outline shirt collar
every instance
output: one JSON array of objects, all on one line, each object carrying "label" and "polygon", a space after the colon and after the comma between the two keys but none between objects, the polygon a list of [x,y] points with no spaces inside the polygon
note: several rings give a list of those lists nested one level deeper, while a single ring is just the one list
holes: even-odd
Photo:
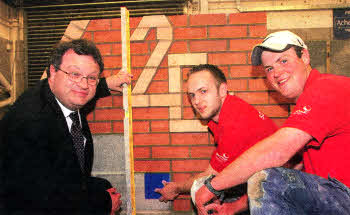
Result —
[{"label": "shirt collar", "polygon": [[321,75],[319,71],[315,69],[312,69],[306,82],[304,88],[304,90],[308,88],[314,80],[315,80]]},{"label": "shirt collar", "polygon": [[[59,105],[65,117],[65,118],[69,117],[69,115],[73,112],[75,112],[67,108],[55,97],[55,98]],[[79,116],[80,115],[79,113],[79,109],[78,112]]]}]

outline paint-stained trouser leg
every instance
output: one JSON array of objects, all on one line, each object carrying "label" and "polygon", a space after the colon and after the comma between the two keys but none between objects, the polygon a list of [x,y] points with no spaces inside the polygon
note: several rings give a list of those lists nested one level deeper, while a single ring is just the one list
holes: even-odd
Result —
[{"label": "paint-stained trouser leg", "polygon": [[302,172],[297,170],[282,168],[271,168],[259,172],[253,175],[248,181],[248,192],[250,211],[251,215],[343,215],[350,214],[350,189],[335,179],[331,178],[327,180],[320,177]]}]

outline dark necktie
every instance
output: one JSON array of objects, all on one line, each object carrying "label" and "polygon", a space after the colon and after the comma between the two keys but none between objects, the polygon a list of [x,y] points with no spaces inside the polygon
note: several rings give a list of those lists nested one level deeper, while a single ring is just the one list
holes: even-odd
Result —
[{"label": "dark necktie", "polygon": [[72,120],[71,133],[73,140],[74,145],[79,161],[82,172],[85,173],[85,168],[84,149],[84,138],[81,127],[80,128],[80,123],[79,119],[78,112],[72,112],[69,116]]}]

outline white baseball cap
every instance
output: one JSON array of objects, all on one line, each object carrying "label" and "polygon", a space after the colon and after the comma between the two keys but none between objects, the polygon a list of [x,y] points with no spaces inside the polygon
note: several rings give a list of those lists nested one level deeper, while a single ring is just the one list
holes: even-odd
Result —
[{"label": "white baseball cap", "polygon": [[298,46],[302,48],[307,49],[307,47],[303,40],[300,37],[293,33],[289,31],[285,30],[286,31],[280,31],[272,33],[267,36],[262,43],[255,46],[252,52],[251,58],[252,64],[252,65],[257,66],[262,64],[261,59],[261,55],[264,50],[269,50],[277,52],[282,52],[286,50],[286,48],[289,48],[288,45],[293,45]]}]

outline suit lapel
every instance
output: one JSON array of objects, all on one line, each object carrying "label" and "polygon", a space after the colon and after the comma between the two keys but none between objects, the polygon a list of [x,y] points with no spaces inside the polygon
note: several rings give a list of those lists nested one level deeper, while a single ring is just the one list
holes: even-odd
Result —
[{"label": "suit lapel", "polygon": [[[82,175],[83,174],[80,169],[80,167],[77,155],[75,151],[75,149],[73,141],[64,115],[56,99],[49,86],[47,79],[44,82],[44,86],[43,95],[44,99],[48,102],[48,106],[54,113],[56,120],[58,124],[57,129],[58,129],[57,133],[63,134],[63,139],[68,141],[61,141],[65,144],[70,144],[71,151],[77,167],[80,171]],[[82,120],[83,129],[83,133],[86,139],[87,139],[86,144],[86,146],[87,146],[89,142],[92,142],[91,137],[91,135],[87,135],[87,132],[89,132],[89,129],[86,130],[86,126],[88,126],[86,121],[85,116],[81,116]],[[86,159],[85,166],[85,170],[89,170],[90,171],[85,171],[87,175],[90,175],[91,168],[91,164],[88,163]],[[85,154],[87,154],[86,151],[87,148],[85,147]],[[87,157],[89,156],[85,156],[85,160]]]}]

